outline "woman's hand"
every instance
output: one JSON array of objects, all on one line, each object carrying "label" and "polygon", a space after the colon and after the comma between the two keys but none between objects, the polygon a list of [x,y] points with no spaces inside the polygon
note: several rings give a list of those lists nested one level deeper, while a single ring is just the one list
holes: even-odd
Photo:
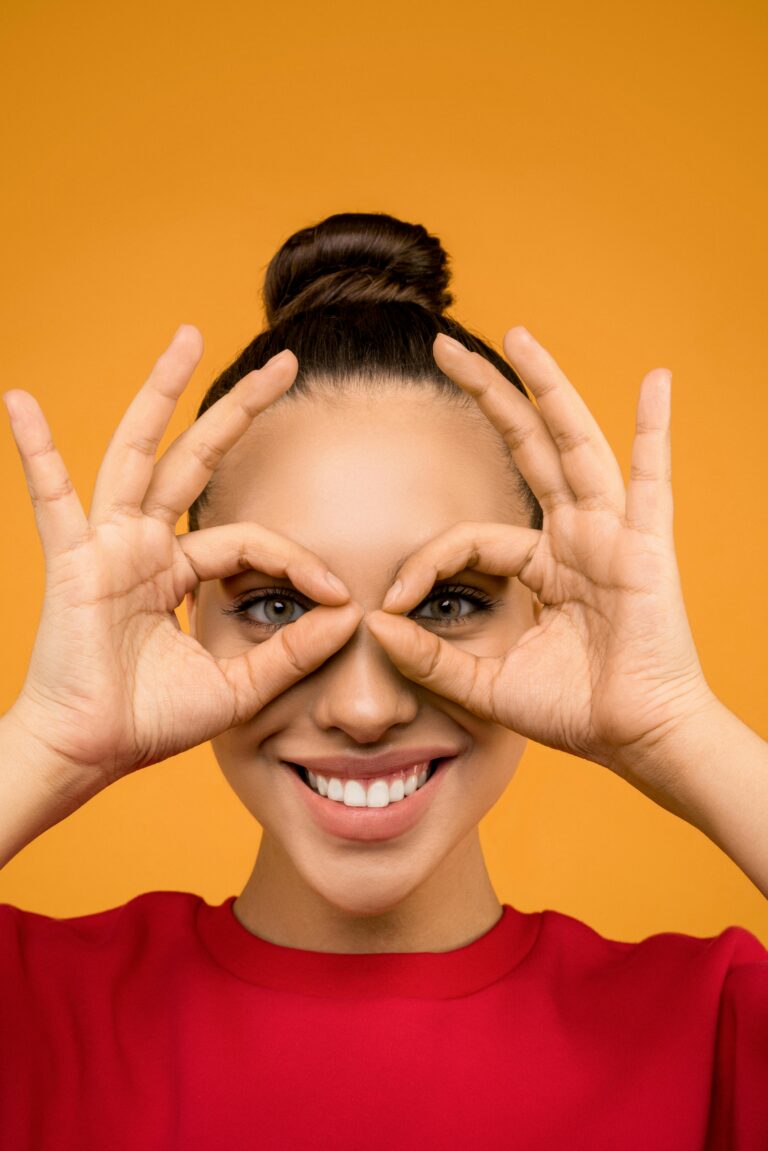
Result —
[{"label": "woman's hand", "polygon": [[[46,595],[28,673],[18,699],[4,719],[40,750],[39,758],[55,765],[71,790],[95,791],[135,769],[157,762],[210,738],[254,715],[270,700],[319,665],[347,641],[363,614],[342,585],[327,583],[327,568],[315,554],[286,538],[252,523],[227,525],[175,536],[175,524],[201,491],[227,451],[239,440],[254,418],[288,388],[296,376],[297,358],[287,351],[246,377],[210,408],[155,461],[155,453],[177,403],[202,354],[202,338],[196,327],[182,325],[126,412],[109,445],[99,471],[89,517],[85,515],[37,402],[26,392],[13,390],[4,396],[29,486],[46,563]],[[181,628],[174,611],[201,580],[227,577],[251,565],[276,577],[286,577],[321,605],[245,654],[217,660]]]},{"label": "woman's hand", "polygon": [[[625,488],[617,461],[590,412],[553,359],[524,328],[512,328],[503,341],[507,357],[537,400],[537,408],[487,361],[440,334],[433,350],[439,368],[471,395],[504,438],[519,469],[541,504],[544,515],[542,531],[500,523],[458,523],[412,554],[402,566],[384,604],[386,610],[369,615],[370,628],[397,667],[410,678],[475,713],[540,742],[600,763],[654,796],[667,787],[667,745],[691,717],[709,711],[715,701],[703,677],[685,613],[673,544],[670,472],[670,378],[664,369],[649,372],[641,386],[629,485]],[[537,621],[502,658],[478,658],[407,619],[392,616],[418,606],[435,582],[467,567],[518,579],[538,597]]]}]

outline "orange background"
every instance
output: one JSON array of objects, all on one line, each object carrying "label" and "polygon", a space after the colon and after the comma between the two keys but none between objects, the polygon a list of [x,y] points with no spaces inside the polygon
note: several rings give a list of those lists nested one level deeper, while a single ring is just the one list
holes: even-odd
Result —
[{"label": "orange background", "polygon": [[[725,702],[765,735],[765,535],[763,522],[766,397],[766,139],[768,10],[759,3],[451,3],[324,4],[19,2],[5,0],[2,48],[3,270],[0,387],[26,387],[40,399],[86,507],[102,452],[124,408],[180,322],[195,322],[206,338],[206,354],[171,431],[182,431],[209,381],[261,327],[259,292],[265,264],[289,233],[336,211],[386,211],[423,224],[441,237],[453,259],[457,317],[497,344],[510,326],[522,322],[551,350],[592,407],[626,467],[639,380],[653,366],[673,369],[677,535],[684,588],[705,671]],[[705,837],[595,765],[532,746],[504,797],[483,823],[483,841],[499,897],[525,910],[556,907],[621,940],[669,930],[708,936],[736,922],[768,943],[768,906],[751,881]],[[206,746],[121,781],[22,851],[0,875],[0,900],[56,916],[112,907],[147,889],[192,890],[214,903],[241,889],[253,862],[259,829],[229,790]],[[43,563],[23,476],[4,413],[0,412],[4,550],[1,569],[2,707],[10,705],[23,679],[43,592]]]}]

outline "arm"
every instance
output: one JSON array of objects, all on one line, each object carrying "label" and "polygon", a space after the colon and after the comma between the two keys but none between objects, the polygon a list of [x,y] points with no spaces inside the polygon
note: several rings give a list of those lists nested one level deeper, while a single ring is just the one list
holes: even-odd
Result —
[{"label": "arm", "polygon": [[[624,757],[625,778],[655,802],[699,829],[733,860],[768,899],[768,744],[712,695],[707,707],[677,722],[658,742],[651,757],[646,750],[635,755],[630,750]],[[652,783],[656,772],[659,783]]]},{"label": "arm", "polygon": [[102,788],[94,778],[88,783],[75,765],[66,762],[28,733],[12,711],[0,718],[0,852],[0,869],[29,843],[79,808]]}]

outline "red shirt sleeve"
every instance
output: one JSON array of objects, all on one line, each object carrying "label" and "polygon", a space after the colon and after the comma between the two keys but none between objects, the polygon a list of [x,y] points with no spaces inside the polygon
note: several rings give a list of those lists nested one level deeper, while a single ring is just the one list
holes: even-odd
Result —
[{"label": "red shirt sleeve", "polygon": [[766,1151],[768,1147],[768,953],[754,936],[740,928],[730,928],[741,937],[734,951],[732,964],[724,980],[719,1012],[709,1129],[706,1151]]}]

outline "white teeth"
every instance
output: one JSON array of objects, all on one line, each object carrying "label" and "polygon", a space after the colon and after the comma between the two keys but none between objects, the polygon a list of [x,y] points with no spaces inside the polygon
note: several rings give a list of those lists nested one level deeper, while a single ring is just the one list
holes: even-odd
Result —
[{"label": "white teeth", "polygon": [[332,800],[343,802],[344,794],[344,788],[341,782],[338,778],[331,778],[328,782],[328,798]]},{"label": "white teeth", "polygon": [[372,807],[386,807],[390,801],[390,790],[385,780],[381,779],[375,781],[369,785],[367,792],[367,806]]},{"label": "white teeth", "polygon": [[366,806],[366,791],[361,782],[354,779],[348,779],[344,787],[343,794],[343,801],[346,806],[353,806],[357,807]]},{"label": "white teeth", "polygon": [[351,807],[382,808],[401,801],[422,787],[427,779],[430,764],[422,763],[381,778],[370,780],[349,779],[345,781],[337,777],[327,777],[307,770],[307,776],[311,788],[322,796]]},{"label": "white teeth", "polygon": [[396,780],[390,785],[388,794],[389,802],[396,802],[404,798],[405,794],[405,782],[401,779]]}]

